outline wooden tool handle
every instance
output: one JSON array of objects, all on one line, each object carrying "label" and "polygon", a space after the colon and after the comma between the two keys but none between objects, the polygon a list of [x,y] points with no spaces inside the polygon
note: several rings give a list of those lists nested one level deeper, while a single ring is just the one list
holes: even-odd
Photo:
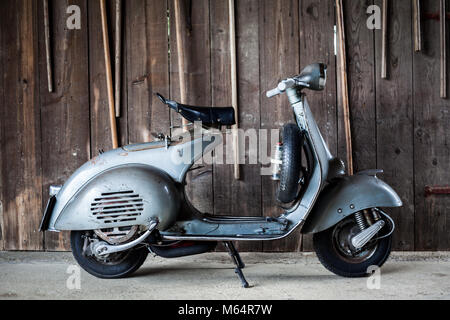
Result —
[{"label": "wooden tool handle", "polygon": [[386,79],[387,77],[387,53],[388,31],[388,0],[383,0],[383,4],[382,13],[383,17],[382,22],[382,37],[381,68],[381,78]]},{"label": "wooden tool handle", "polygon": [[413,0],[413,6],[414,26],[414,43],[415,51],[421,51],[422,49],[421,27],[421,17],[420,0]]},{"label": "wooden tool handle", "polygon": [[440,0],[440,58],[441,62],[440,79],[441,80],[440,85],[440,97],[445,99],[447,96],[447,68],[446,45],[446,0]]},{"label": "wooden tool handle", "polygon": [[[182,35],[181,14],[181,7],[180,0],[174,0],[175,22],[176,28],[177,46],[178,66],[180,93],[181,104],[186,104],[187,102],[186,88],[185,69],[185,56],[184,43]],[[182,122],[184,130],[186,131],[186,126],[189,122],[183,117]]]},{"label": "wooden tool handle", "polygon": [[338,34],[339,47],[338,48],[339,58],[340,80],[342,100],[343,110],[344,125],[346,142],[347,164],[348,168],[348,174],[353,175],[352,141],[351,134],[350,118],[349,103],[348,92],[347,71],[346,56],[345,39],[344,18],[343,11],[342,0],[336,0],[336,10]]},{"label": "wooden tool handle", "polygon": [[106,5],[105,0],[100,0],[101,14],[102,29],[104,50],[105,63],[106,73],[107,86],[107,90],[109,105],[110,124],[111,130],[111,136],[113,148],[114,149],[118,148],[118,142],[116,122],[115,113],[114,100],[113,85],[112,80],[111,61],[109,47],[108,27],[107,20],[106,9]]},{"label": "wooden tool handle", "polygon": [[116,26],[115,43],[115,112],[116,117],[120,117],[121,93],[121,64],[122,52],[121,54],[122,46],[122,0],[116,0],[115,4],[116,6],[116,23],[115,28]]},{"label": "wooden tool handle", "polygon": [[51,52],[50,41],[49,18],[48,0],[43,0],[44,22],[45,45],[46,51],[47,74],[48,80],[48,88],[49,92],[53,92],[53,87],[52,66]]},{"label": "wooden tool handle", "polygon": [[229,0],[229,8],[230,48],[231,72],[232,105],[234,109],[236,121],[236,124],[233,129],[233,136],[234,158],[234,176],[236,180],[240,180],[240,166],[239,161],[240,157],[239,138],[238,132],[239,124],[238,94],[237,81],[237,74],[236,39],[235,16],[235,0]]}]

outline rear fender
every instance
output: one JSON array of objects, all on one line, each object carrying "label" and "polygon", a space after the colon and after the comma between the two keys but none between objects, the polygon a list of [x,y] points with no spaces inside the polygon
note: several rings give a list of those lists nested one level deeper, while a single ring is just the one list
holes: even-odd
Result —
[{"label": "rear fender", "polygon": [[302,229],[302,233],[316,233],[328,229],[347,217],[362,210],[377,207],[381,208],[386,207],[402,207],[402,202],[398,195],[388,184],[377,178],[375,171],[366,171],[358,174],[337,179],[325,187],[318,198]]},{"label": "rear fender", "polygon": [[[158,141],[127,146],[103,153],[87,162],[77,170],[55,194],[54,206],[46,209],[42,226],[43,230],[55,231],[68,230],[89,230],[102,226],[88,214],[93,200],[92,195],[97,194],[95,198],[101,198],[98,193],[106,193],[133,190],[141,195],[149,194],[149,199],[154,199],[158,197],[150,197],[149,190],[165,190],[163,186],[167,186],[167,193],[173,194],[172,198],[163,194],[161,199],[166,199],[168,204],[161,205],[161,212],[165,212],[167,206],[170,217],[172,213],[171,205],[179,203],[179,192],[175,190],[176,184],[184,182],[186,174],[194,162],[213,149],[222,142],[222,136],[220,132],[206,132],[201,138],[191,139],[195,136],[194,132],[189,132],[184,139],[172,142],[168,144],[164,141]],[[162,218],[159,222],[158,229],[163,230],[167,227]],[[150,204],[156,210],[160,202],[154,200]],[[164,184],[153,185],[153,181],[164,181]],[[119,228],[127,223],[113,225]],[[92,194],[87,195],[89,189]],[[149,217],[146,213],[144,216]]]},{"label": "rear fender", "polygon": [[[158,229],[162,231],[170,227],[176,220],[180,204],[179,193],[175,183],[165,172],[150,166],[135,164],[129,164],[108,169],[93,177],[82,187],[74,193],[68,201],[64,202],[56,200],[56,205],[49,223],[49,230],[93,230],[138,225],[146,226],[150,221],[159,220]],[[70,190],[70,186],[65,186],[66,190]]]}]

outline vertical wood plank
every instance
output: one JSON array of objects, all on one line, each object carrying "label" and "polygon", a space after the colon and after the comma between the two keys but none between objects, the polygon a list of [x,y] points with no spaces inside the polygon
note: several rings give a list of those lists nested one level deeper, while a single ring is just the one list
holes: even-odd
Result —
[{"label": "vertical wood plank", "polygon": [[[321,92],[306,91],[307,99],[323,136],[328,145],[330,150],[333,155],[337,155],[337,127],[336,86],[336,60],[334,52],[334,41],[335,9],[333,1],[325,0],[318,1],[312,0],[304,0],[300,2],[300,12],[299,16],[300,30],[300,63],[302,68],[312,63],[320,62],[326,63],[328,67],[327,74],[327,84],[325,90]],[[308,235],[303,235],[303,251],[312,251],[312,236]]]},{"label": "vertical wood plank", "polygon": [[[210,29],[211,49],[210,53],[211,69],[211,92],[212,106],[217,108],[227,106],[232,106],[232,94],[230,70],[231,66],[230,51],[229,14],[228,0],[210,0]],[[236,204],[236,201],[230,199],[234,196],[233,192],[237,189],[231,189],[237,182],[234,177],[233,165],[224,163],[226,158],[234,159],[233,155],[226,154],[232,151],[233,140],[231,130],[226,130],[227,132],[222,134],[223,138],[223,145],[220,153],[217,149],[214,153],[213,176],[213,206],[214,214],[219,215],[233,215],[233,211],[232,204]],[[235,243],[238,250],[243,250],[245,246],[240,241]],[[216,250],[221,250],[220,247]]]},{"label": "vertical wood plank", "polygon": [[[5,30],[7,30],[7,25],[4,23],[8,20],[3,18],[0,21],[0,150],[3,155],[3,147],[6,143],[3,137],[4,133],[4,129],[3,120],[7,111],[6,110],[4,88],[5,84],[4,71],[4,65],[7,59],[6,51],[5,34]],[[3,202],[4,204],[3,185],[4,181],[3,174],[3,157],[4,156],[0,155],[0,250],[4,250],[4,237],[5,231],[3,221]],[[4,1],[0,3],[0,12],[5,12],[6,8],[5,5],[8,4]]]},{"label": "vertical wood plank", "polygon": [[[281,79],[296,75],[300,73],[299,60],[299,24],[298,20],[299,10],[298,1],[288,0],[266,0],[260,2],[260,52],[261,56],[260,75],[261,129],[279,129],[286,123],[294,121],[291,109],[285,95],[270,99],[266,98],[265,92],[275,87]],[[270,176],[262,176],[262,203],[264,216],[279,216],[283,211],[276,203],[276,190],[277,184],[270,180]],[[263,243],[264,251],[298,251],[301,247],[301,235],[297,229],[290,237],[277,241]],[[269,145],[268,150],[269,157],[272,150]]]},{"label": "vertical wood plank", "polygon": [[[106,77],[103,46],[101,20],[100,1],[88,1],[89,44],[89,73],[90,95],[90,111],[91,157],[94,157],[102,150],[106,151],[112,148],[111,136],[109,124],[108,102]],[[107,12],[110,12],[111,5],[112,1],[107,1]],[[111,15],[108,14],[109,22]]]},{"label": "vertical wood plank", "polygon": [[169,57],[167,14],[167,0],[161,0],[151,1],[139,0],[127,2],[127,18],[128,50],[129,54],[127,70],[128,76],[128,109],[128,129],[130,143],[147,142],[153,140],[152,133],[170,134],[170,117],[169,108],[161,103],[155,95],[158,92],[165,96],[169,96]]},{"label": "vertical wood plank", "polygon": [[[128,29],[128,20],[127,20],[130,15],[128,9],[126,0],[125,3],[122,3],[122,56],[121,58],[122,62],[122,66],[120,74],[121,78],[120,83],[121,87],[120,98],[120,104],[115,108],[120,107],[120,117],[116,120],[118,121],[117,126],[118,133],[119,145],[125,145],[129,144],[128,107],[128,69],[130,64],[129,59],[129,47],[128,43],[129,35],[127,31]],[[115,25],[113,29],[113,36],[115,39],[117,30],[116,31],[117,26]],[[114,11],[112,19],[116,20],[115,19],[116,11]],[[91,100],[91,107],[92,105],[92,98]]]},{"label": "vertical wood plank", "polygon": [[4,27],[2,51],[5,56],[3,75],[4,97],[2,124],[3,137],[2,146],[2,165],[3,197],[4,249],[9,250],[43,250],[43,235],[37,231],[42,213],[36,208],[41,208],[42,198],[41,150],[40,121],[38,86],[38,56],[37,35],[35,31],[37,27],[37,2],[29,0],[21,1],[2,1],[2,12],[8,13],[2,16]]},{"label": "vertical wood plank", "polygon": [[[449,146],[450,136],[449,126],[450,120],[450,100],[440,98],[439,90],[440,84],[439,71],[440,67],[439,60],[440,53],[439,36],[439,22],[425,18],[422,22],[423,30],[423,48],[419,54],[414,54],[413,61],[414,83],[413,91],[414,101],[414,168],[415,178],[414,182],[415,194],[415,250],[448,250],[450,246],[450,239],[448,232],[450,225],[450,197],[443,195],[424,196],[424,186],[429,185],[448,185],[450,180],[450,150]],[[422,12],[439,12],[439,1],[422,1]]]},{"label": "vertical wood plank", "polygon": [[[389,5],[388,23],[389,27],[389,35],[387,42],[389,56],[387,58],[387,68],[389,75],[389,79],[382,79],[380,72],[376,72],[376,82],[377,164],[385,173],[379,177],[394,188],[405,204],[402,208],[388,210],[394,219],[397,227],[393,239],[393,250],[414,250],[414,205],[413,120],[412,71],[413,39],[411,18],[412,12],[412,1],[391,1]],[[381,32],[375,31],[376,39],[375,45],[376,53],[376,61],[381,61],[382,57],[381,46],[383,36]],[[375,4],[381,6],[381,0],[376,0]]]},{"label": "vertical wood plank", "polygon": [[[210,3],[208,0],[192,0],[192,8],[188,9],[190,1],[182,1],[181,18],[185,49],[185,54],[186,78],[187,104],[203,106],[211,105],[211,88],[210,35],[210,11],[209,7]],[[194,206],[202,212],[212,213],[214,209],[213,204],[213,169],[211,165],[205,165],[202,169],[196,170],[188,174],[187,181],[186,194]],[[174,19],[173,0],[169,0],[170,9],[170,93],[173,100],[180,101],[180,90],[179,83],[176,38]],[[181,125],[181,120],[178,114],[172,113],[172,124],[177,126]],[[189,27],[188,20],[191,24]]]},{"label": "vertical wood plank", "polygon": [[440,61],[441,65],[440,72],[440,97],[446,99],[447,97],[447,43],[447,18],[447,11],[446,6],[447,0],[440,0],[440,21],[439,19],[440,27]]},{"label": "vertical wood plank", "polygon": [[[191,8],[189,8],[190,1],[183,1],[181,8],[181,20],[185,47],[186,72],[187,87],[187,104],[206,105],[211,105],[211,86],[210,37],[210,12],[209,8],[210,4],[208,0],[192,0]],[[175,100],[180,100],[180,93],[178,71],[178,61],[174,20],[173,0],[169,0],[170,16],[170,80],[171,98]],[[181,125],[181,115],[173,113],[173,121],[175,125]]]},{"label": "vertical wood plank", "polygon": [[[240,129],[245,131],[249,129],[253,130],[257,137],[260,123],[259,94],[259,0],[254,0],[236,1],[236,26],[238,97]],[[218,215],[247,216],[260,216],[262,212],[261,203],[261,187],[260,166],[256,164],[249,164],[249,139],[241,140],[241,146],[246,142],[246,147],[241,149],[241,156],[245,158],[245,165],[240,166],[240,180],[234,179],[234,166],[230,164],[214,164],[214,213]],[[212,103],[217,107],[231,105],[231,92],[228,7],[228,0],[212,0],[211,5],[211,69]],[[237,242],[237,246],[240,251],[259,251],[263,248],[261,242]],[[224,134],[224,141],[232,142],[232,134]],[[251,143],[258,143],[256,140]]]},{"label": "vertical wood plank", "polygon": [[[260,107],[260,53],[259,49],[260,41],[259,29],[260,21],[260,11],[261,5],[259,0],[250,0],[248,1],[236,1],[236,33],[238,85],[238,98],[240,127],[244,130],[253,129],[259,129],[261,116]],[[232,180],[240,185],[234,192],[236,196],[236,203],[239,203],[240,208],[235,207],[231,211],[235,215],[262,216],[262,206],[261,199],[262,189],[261,166],[258,164],[250,164],[248,149],[245,152],[241,151],[240,154],[245,156],[245,165],[241,166],[240,171],[240,181]],[[239,246],[239,250],[262,251],[262,242],[252,242],[251,244],[247,243]],[[240,140],[240,145],[245,145],[245,140]],[[231,178],[231,173],[227,176]]]},{"label": "vertical wood plank", "polygon": [[[89,50],[89,69],[90,101],[90,113],[91,157],[97,156],[100,150],[106,151],[112,149],[111,132],[109,116],[109,110],[104,53],[101,22],[100,1],[87,1],[88,12]],[[117,121],[117,125],[119,145],[123,145],[128,143],[127,126],[127,93],[125,88],[122,92],[121,117]],[[114,1],[108,0],[106,4],[107,9],[110,44],[110,52],[113,52],[111,45],[113,43],[115,27],[113,22],[114,20]],[[122,79],[122,84],[127,82]],[[122,77],[126,78],[124,72]]]},{"label": "vertical wood plank", "polygon": [[[45,54],[40,54],[39,62],[41,115],[42,127],[42,153],[46,160],[42,162],[43,183],[42,188],[43,198],[41,209],[44,210],[49,194],[49,185],[62,185],[73,173],[80,166],[90,158],[89,112],[88,43],[87,0],[78,0],[76,1],[52,1],[50,7],[52,52],[53,58],[54,89],[52,93],[48,93]],[[55,233],[46,231],[45,238],[45,249],[50,251],[70,249],[69,232]],[[69,30],[66,26],[67,15],[66,10],[69,5],[78,5],[81,10],[81,30]],[[39,24],[39,44],[40,52],[45,52],[45,43],[43,23]],[[40,5],[39,16],[42,23],[43,14],[42,5]]]},{"label": "vertical wood plank", "polygon": [[[367,22],[368,16],[366,13],[368,6],[373,4],[371,0],[344,0],[343,5],[346,36],[348,84],[350,105],[350,112],[352,139],[354,173],[366,169],[376,168],[376,137],[375,114],[375,86],[374,37],[373,31],[367,28]],[[340,158],[345,159],[345,138],[343,116],[339,93],[340,89],[338,83],[338,151]]]}]

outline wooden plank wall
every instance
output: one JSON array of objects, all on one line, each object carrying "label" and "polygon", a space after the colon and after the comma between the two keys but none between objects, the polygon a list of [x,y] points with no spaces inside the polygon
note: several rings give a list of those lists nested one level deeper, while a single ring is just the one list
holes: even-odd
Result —
[{"label": "wooden plank wall", "polygon": [[[425,197],[423,191],[423,185],[448,185],[450,169],[450,151],[449,147],[450,135],[449,125],[450,121],[449,100],[440,99],[438,95],[429,93],[438,90],[440,82],[438,74],[440,69],[439,59],[440,55],[440,48],[438,38],[439,31],[438,20],[424,20],[424,38],[425,54],[413,55],[413,69],[414,141],[414,185],[415,199],[414,203],[415,249],[420,250],[448,250],[450,246],[450,239],[448,231],[450,223],[450,196],[433,196]],[[425,12],[439,12],[439,1],[424,1]],[[450,73],[450,69],[447,63],[447,77]],[[446,92],[450,92],[448,87]],[[447,38],[447,47],[449,42]]]},{"label": "wooden plank wall", "polygon": [[[50,1],[50,10],[55,93],[47,91],[42,1],[24,0],[2,0],[0,4],[0,169],[0,250],[69,250],[67,233],[42,235],[37,230],[50,185],[63,183],[80,165],[103,150],[111,149],[99,2],[80,0]],[[398,228],[394,238],[394,250],[450,250],[450,196],[424,196],[425,185],[447,185],[450,180],[449,113],[450,101],[439,98],[439,28],[437,20],[423,20],[424,50],[414,54],[412,40],[412,2],[408,0],[389,1],[388,80],[380,79],[381,31],[367,29],[367,7],[374,4],[381,6],[381,0],[344,0],[344,9],[348,59],[348,73],[355,171],[382,167],[386,173],[381,177],[395,188],[405,203],[404,207],[391,211]],[[293,120],[285,96],[268,100],[264,93],[284,77],[298,74],[303,66],[320,60],[328,65],[328,83],[325,92],[308,93],[309,102],[331,151],[345,159],[343,119],[338,91],[334,42],[335,8],[332,0],[236,0],[237,51],[240,128],[276,129]],[[125,2],[121,115],[118,125],[121,144],[150,141],[155,133],[168,133],[170,126],[180,126],[181,118],[159,103],[153,93],[158,92],[173,99],[179,99],[178,64],[173,7],[173,0],[134,0]],[[183,40],[186,50],[186,74],[189,104],[225,106],[231,103],[228,0],[184,0],[182,7]],[[241,165],[241,181],[233,179],[233,165],[219,163],[217,152],[213,163],[189,174],[188,196],[199,209],[218,215],[276,216],[282,212],[274,200],[275,186],[269,177],[260,175],[261,165]],[[239,249],[246,251],[312,251],[312,238],[296,232],[282,241],[239,243]],[[68,5],[78,5],[81,10],[81,30],[69,30],[66,26]],[[422,1],[424,13],[437,13],[439,8],[438,1]],[[111,35],[113,40],[113,2],[108,0]],[[243,153],[247,161],[250,155],[247,147]]]}]

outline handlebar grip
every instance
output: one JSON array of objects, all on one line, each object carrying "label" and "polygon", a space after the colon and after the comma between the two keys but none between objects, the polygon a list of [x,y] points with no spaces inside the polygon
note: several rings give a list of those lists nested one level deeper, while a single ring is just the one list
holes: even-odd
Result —
[{"label": "handlebar grip", "polygon": [[281,91],[277,88],[267,91],[266,96],[269,98],[273,97],[281,93]]}]

